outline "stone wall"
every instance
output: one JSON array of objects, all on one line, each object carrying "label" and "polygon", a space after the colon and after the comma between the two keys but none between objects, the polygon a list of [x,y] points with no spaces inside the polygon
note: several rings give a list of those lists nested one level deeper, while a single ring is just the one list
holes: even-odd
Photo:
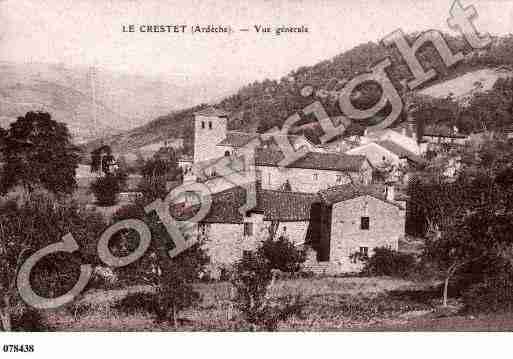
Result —
[{"label": "stone wall", "polygon": [[277,189],[281,186],[288,180],[292,187],[292,191],[310,193],[316,193],[320,190],[326,189],[333,186],[348,184],[352,181],[357,182],[365,182],[370,183],[371,177],[371,170],[364,169],[362,172],[344,172],[328,170],[293,168],[288,168],[280,169],[279,167],[263,166],[258,166],[257,171],[262,184],[262,188],[267,189]]},{"label": "stone wall", "polygon": [[[360,250],[360,247],[368,247],[368,255],[372,255],[372,250],[377,247],[388,246],[393,249],[398,250],[398,240],[405,235],[405,211],[390,203],[375,198],[371,196],[363,196],[334,204],[332,214],[330,261],[335,267],[338,267],[340,272],[353,272],[361,270],[361,263],[353,263],[350,259],[350,255]],[[361,229],[361,217],[369,217],[369,230]]]}]

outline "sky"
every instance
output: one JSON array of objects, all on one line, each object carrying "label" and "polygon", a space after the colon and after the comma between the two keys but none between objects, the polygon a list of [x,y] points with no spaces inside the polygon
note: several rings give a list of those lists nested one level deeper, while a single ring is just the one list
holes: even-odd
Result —
[{"label": "sky", "polygon": [[[219,87],[236,88],[249,82],[266,78],[278,79],[300,66],[311,65],[334,56],[363,42],[376,41],[399,28],[406,32],[436,29],[452,33],[446,23],[453,0],[369,0],[365,1],[317,0],[247,0],[243,1],[223,0],[210,1],[96,0],[0,0],[0,61],[23,63],[30,62],[59,63],[69,66],[100,66],[117,71],[141,74],[171,82],[205,84],[206,90],[215,94]],[[513,30],[513,1],[489,1],[463,0],[462,6],[474,5],[479,15],[474,22],[479,31],[505,35]],[[230,34],[208,34],[122,33],[122,25],[158,24],[217,25],[231,26],[235,31]],[[309,33],[279,35],[258,34],[253,31],[240,33],[239,28],[251,28],[258,24],[272,26],[307,26]]]}]

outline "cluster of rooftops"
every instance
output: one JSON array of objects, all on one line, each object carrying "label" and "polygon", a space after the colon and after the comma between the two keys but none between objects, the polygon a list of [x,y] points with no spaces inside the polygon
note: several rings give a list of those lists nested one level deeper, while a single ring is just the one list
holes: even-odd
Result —
[{"label": "cluster of rooftops", "polygon": [[[278,190],[263,189],[257,181],[251,191],[248,187],[236,186],[212,195],[210,209],[206,217],[201,220],[202,223],[229,223],[240,224],[244,222],[244,216],[253,213],[264,214],[264,221],[295,222],[309,221],[313,204],[321,204],[326,206],[364,196],[370,196],[390,204],[404,211],[404,203],[406,199],[398,195],[391,199],[386,196],[387,187],[382,185],[359,185],[349,184],[331,187],[316,193],[308,193]],[[173,208],[175,218],[187,218],[198,209],[198,205],[190,207],[177,206]],[[252,190],[257,204],[244,215],[240,208],[244,206]]]}]

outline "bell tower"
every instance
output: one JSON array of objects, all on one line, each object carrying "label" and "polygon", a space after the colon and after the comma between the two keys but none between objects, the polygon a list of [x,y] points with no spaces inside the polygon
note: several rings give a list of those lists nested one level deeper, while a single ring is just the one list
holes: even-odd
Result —
[{"label": "bell tower", "polygon": [[194,163],[220,157],[224,155],[224,148],[216,145],[226,138],[227,130],[228,114],[221,110],[210,107],[194,113],[194,122],[195,126],[194,139]]}]

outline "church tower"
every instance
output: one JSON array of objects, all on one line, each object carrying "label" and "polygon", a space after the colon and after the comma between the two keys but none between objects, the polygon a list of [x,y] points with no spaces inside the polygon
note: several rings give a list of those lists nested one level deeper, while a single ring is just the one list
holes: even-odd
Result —
[{"label": "church tower", "polygon": [[194,135],[194,163],[220,157],[224,155],[224,148],[216,145],[226,138],[227,130],[228,114],[223,111],[210,107],[194,113],[195,132]]}]

